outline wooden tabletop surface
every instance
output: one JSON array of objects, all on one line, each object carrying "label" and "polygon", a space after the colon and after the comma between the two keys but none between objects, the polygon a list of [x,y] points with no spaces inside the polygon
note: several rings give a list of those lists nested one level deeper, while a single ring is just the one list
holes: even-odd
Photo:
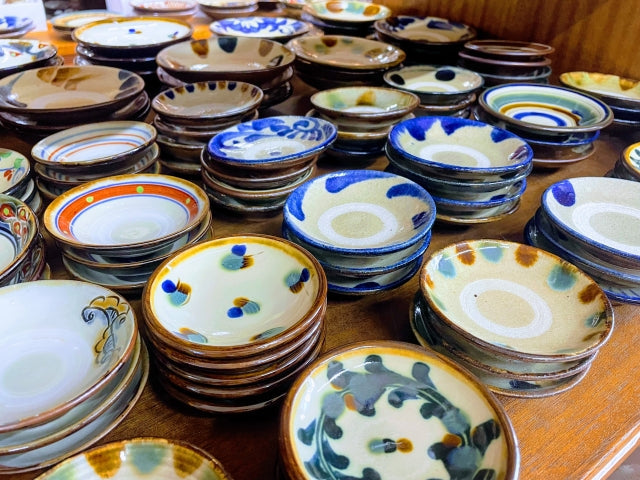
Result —
[{"label": "wooden tabletop surface", "polygon": [[[521,479],[572,480],[605,478],[618,463],[633,449],[640,434],[640,346],[640,307],[627,304],[614,304],[615,326],[611,338],[601,350],[585,378],[571,390],[547,398],[525,399],[497,395],[511,419],[521,447]],[[254,413],[213,416],[190,410],[170,400],[154,382],[152,369],[149,381],[140,399],[122,423],[96,444],[142,436],[153,436],[185,441],[202,448],[220,460],[235,480],[274,480],[277,455],[279,404]],[[524,226],[539,206],[541,194],[546,187],[564,178],[587,176],[602,176],[610,169],[624,146],[639,140],[635,132],[608,129],[596,140],[596,153],[586,160],[553,170],[533,170],[520,207],[514,214],[496,222],[469,226],[434,225],[432,241],[426,255],[450,243],[466,239],[495,238],[522,242]],[[329,296],[327,314],[327,336],[324,351],[359,340],[391,339],[417,343],[409,326],[409,301],[418,288],[418,274],[412,280],[395,290],[362,297]],[[282,217],[278,214],[268,218],[241,217],[213,209],[215,237],[236,233],[261,233],[279,235]],[[283,103],[263,112],[263,116],[305,112],[309,109],[308,96],[314,89],[294,78],[294,95]],[[340,163],[325,156],[319,160],[319,174],[339,169],[356,168],[385,169],[387,162],[384,156],[366,165]],[[29,155],[32,143],[5,129],[0,132],[0,147],[13,149]],[[55,278],[69,278],[53,243],[49,242],[47,257]],[[12,480],[34,479],[43,469],[29,472],[9,475]],[[139,301],[131,299],[135,309],[139,311]]]}]

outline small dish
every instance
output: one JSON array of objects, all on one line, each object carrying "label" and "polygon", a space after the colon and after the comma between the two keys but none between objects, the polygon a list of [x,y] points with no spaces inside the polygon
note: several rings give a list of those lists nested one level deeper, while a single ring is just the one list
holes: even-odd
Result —
[{"label": "small dish", "polygon": [[159,66],[173,76],[182,81],[189,82],[220,80],[228,80],[245,81],[257,86],[278,76],[287,70],[293,63],[296,55],[289,49],[275,41],[261,38],[241,37],[218,37],[214,38],[188,41],[169,46],[161,50],[157,55],[156,60]]},{"label": "small dish", "polygon": [[458,52],[459,64],[463,67],[477,72],[500,76],[532,76],[551,65],[551,59],[545,58],[538,60],[520,61],[519,59],[513,60],[508,60],[482,57],[475,54],[474,52],[470,54],[463,50]]},{"label": "small dish", "polygon": [[[453,476],[463,468],[472,477],[479,473],[511,480],[518,477],[520,457],[515,434],[508,418],[501,405],[476,378],[453,362],[422,347],[401,342],[377,341],[365,343],[360,342],[332,350],[315,361],[301,373],[286,397],[280,419],[279,447],[281,464],[287,478],[308,479],[343,475],[357,477],[364,471],[379,478],[429,478]],[[469,436],[472,431],[484,431],[480,444]],[[379,451],[404,452],[401,456],[380,456]],[[456,438],[455,443],[443,445],[442,436]],[[448,420],[454,413],[458,419],[453,426]],[[383,436],[369,435],[374,431],[385,431]],[[340,458],[345,462],[338,465],[332,458]],[[336,442],[335,431],[343,433]]]},{"label": "small dish", "polygon": [[482,88],[484,83],[483,77],[477,73],[469,70],[453,66],[411,65],[388,71],[383,76],[384,81],[391,87],[411,92],[417,95],[420,99],[421,104],[428,105],[450,105],[455,104],[467,98]]},{"label": "small dish", "polygon": [[640,142],[637,142],[630,145],[625,148],[621,155],[621,162],[623,166],[631,175],[635,180],[640,180]]},{"label": "small dish", "polygon": [[26,28],[33,24],[33,19],[27,16],[25,17],[16,16],[12,15],[6,16],[0,16],[0,33],[5,34],[9,34],[21,31]]},{"label": "small dish", "polygon": [[505,84],[492,87],[479,94],[478,103],[480,107],[494,117],[516,127],[521,130],[554,135],[589,132],[603,129],[613,121],[613,115],[610,108],[603,102],[595,98],[567,88],[548,85],[519,83],[521,84]]},{"label": "small dish", "polygon": [[18,152],[10,149],[0,148],[0,194],[12,196],[17,198],[21,198],[25,191],[31,174],[31,168],[29,160],[25,156]]},{"label": "small dish", "polygon": [[368,1],[318,0],[303,6],[303,10],[315,18],[333,25],[338,25],[345,24],[352,26],[372,25],[376,21],[384,19],[391,15],[391,10],[386,6]]},{"label": "small dish", "polygon": [[187,16],[193,13],[197,10],[197,2],[194,0],[129,0],[129,3],[135,12],[141,15],[146,15],[170,17],[180,16],[184,15]]},{"label": "small dish", "polygon": [[76,28],[86,24],[105,19],[122,17],[125,16],[117,12],[101,9],[93,9],[89,10],[86,10],[67,12],[56,15],[51,18],[50,22],[54,30],[69,34]]},{"label": "small dish", "polygon": [[377,21],[374,25],[376,32],[382,35],[394,39],[415,44],[438,45],[461,45],[466,42],[475,38],[477,33],[473,27],[459,22],[454,22],[444,18],[428,16],[424,17],[403,15],[389,17],[383,20]]},{"label": "small dish", "polygon": [[406,250],[420,242],[428,234],[435,219],[435,205],[430,195],[419,185],[403,177],[391,173],[369,170],[345,170],[323,175],[310,180],[292,192],[285,203],[283,223],[295,236],[314,247],[330,253],[371,258]]},{"label": "small dish", "polygon": [[53,59],[57,54],[57,47],[53,44],[37,40],[19,39],[0,39],[0,76],[5,76],[21,70],[40,67]]},{"label": "small dish", "polygon": [[214,34],[224,36],[235,36],[265,38],[281,42],[286,42],[294,38],[305,34],[310,31],[311,27],[309,23],[294,18],[282,17],[253,16],[232,18],[226,18],[214,21],[208,27]]},{"label": "small dish", "polygon": [[535,42],[501,39],[470,40],[464,44],[464,50],[472,52],[479,56],[483,56],[489,58],[494,58],[511,60],[534,61],[541,59],[555,52],[555,48],[549,45]]},{"label": "small dish", "polygon": [[562,73],[558,78],[561,84],[569,88],[589,94],[601,99],[609,105],[625,108],[632,108],[636,109],[640,108],[640,81],[611,74],[593,72],[577,71]]},{"label": "small dish", "polygon": [[613,311],[605,294],[595,282],[576,267],[548,252],[519,243],[488,239],[478,239],[451,244],[432,254],[420,272],[420,289],[430,308],[443,322],[471,343],[488,352],[495,351],[502,355],[522,361],[543,362],[574,361],[593,355],[610,337],[613,327]]},{"label": "small dish", "polygon": [[341,35],[310,35],[292,39],[286,44],[298,57],[322,68],[324,66],[343,68],[350,71],[375,70],[388,69],[401,63],[406,57],[405,53],[395,46],[379,41],[364,38]]}]

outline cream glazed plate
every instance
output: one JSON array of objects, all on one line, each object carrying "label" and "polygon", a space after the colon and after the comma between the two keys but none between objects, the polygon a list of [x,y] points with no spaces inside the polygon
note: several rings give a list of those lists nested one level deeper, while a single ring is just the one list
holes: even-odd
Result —
[{"label": "cream glazed plate", "polygon": [[640,182],[616,178],[598,177],[580,177],[562,180],[550,186],[543,193],[541,201],[542,207],[552,223],[589,252],[615,265],[638,269],[640,265]]},{"label": "cream glazed plate", "polygon": [[379,341],[368,343],[358,343],[332,351],[316,361],[300,375],[288,394],[281,418],[280,449],[288,478],[305,479],[332,478],[362,478],[420,480],[427,478],[498,478],[507,480],[518,478],[519,454],[515,434],[502,407],[477,379],[447,359],[421,347],[401,342]]},{"label": "cream glazed plate", "polygon": [[464,336],[469,341],[521,360],[544,361],[575,360],[591,355],[609,339],[613,326],[613,312],[607,297],[598,285],[575,266],[543,250],[519,243],[488,239],[465,241],[450,245],[432,254],[420,272],[420,288],[431,309],[440,317],[445,324]]}]

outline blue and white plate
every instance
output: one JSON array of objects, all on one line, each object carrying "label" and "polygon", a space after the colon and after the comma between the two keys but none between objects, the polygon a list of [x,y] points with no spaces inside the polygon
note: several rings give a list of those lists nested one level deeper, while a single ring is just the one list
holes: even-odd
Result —
[{"label": "blue and white plate", "polygon": [[32,18],[28,17],[10,16],[0,16],[0,34],[6,34],[22,30],[32,26],[33,22]]},{"label": "blue and white plate", "polygon": [[226,18],[214,21],[209,25],[209,29],[215,34],[223,36],[235,36],[265,38],[279,41],[281,42],[286,41],[309,32],[311,25],[307,23],[293,18],[281,17],[249,16],[250,17]]}]

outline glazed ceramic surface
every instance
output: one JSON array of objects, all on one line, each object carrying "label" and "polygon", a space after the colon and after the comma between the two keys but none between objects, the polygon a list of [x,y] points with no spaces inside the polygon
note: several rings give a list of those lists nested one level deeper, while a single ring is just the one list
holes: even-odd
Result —
[{"label": "glazed ceramic surface", "polygon": [[231,18],[224,18],[213,22],[208,26],[213,33],[220,35],[251,37],[264,38],[281,41],[290,39],[306,33],[310,30],[311,26],[307,23],[294,18],[282,17],[252,16],[247,17]]},{"label": "glazed ceramic surface", "polygon": [[116,12],[112,12],[107,10],[96,9],[94,10],[87,10],[68,12],[57,15],[51,18],[50,21],[54,29],[71,32],[73,29],[89,23],[110,18],[122,17],[123,15]]},{"label": "glazed ceramic surface", "polygon": [[441,177],[474,178],[497,176],[522,172],[530,166],[533,154],[532,150],[526,142],[512,133],[484,123],[471,120],[448,117],[418,117],[403,121],[394,126],[389,135],[388,144],[394,152],[423,173],[431,173]]},{"label": "glazed ceramic surface", "polygon": [[370,2],[362,1],[320,0],[305,5],[303,9],[311,14],[315,18],[332,23],[346,23],[352,25],[371,24],[376,21],[383,19],[391,15],[391,10],[386,6]]},{"label": "glazed ceramic surface", "polygon": [[[7,316],[0,327],[2,348],[0,395],[2,410],[0,432],[30,425],[36,425],[58,416],[86,399],[88,394],[107,382],[123,366],[122,362],[130,356],[137,338],[137,331],[134,313],[127,302],[116,294],[96,285],[64,280],[51,280],[36,282],[28,282],[0,289],[0,303]],[[34,297],[40,301],[33,302]]]},{"label": "glazed ceramic surface", "polygon": [[438,17],[421,17],[401,15],[395,16],[376,22],[376,29],[395,38],[405,41],[423,43],[443,44],[464,42],[475,38],[476,34],[475,29],[465,24]]},{"label": "glazed ceramic surface", "polygon": [[640,181],[640,142],[629,145],[622,153],[622,158],[621,162],[626,170],[630,173],[633,178]]},{"label": "glazed ceramic surface", "polygon": [[322,269],[310,255],[295,245],[274,237],[256,236],[239,236],[218,239],[192,247],[174,256],[158,268],[147,285],[144,296],[148,328],[161,329],[184,341],[202,346],[219,347],[245,345],[271,338],[293,327],[315,309],[325,295]]},{"label": "glazed ceramic surface", "polygon": [[640,183],[616,178],[594,177],[580,177],[567,179],[555,183],[546,189],[541,198],[542,207],[553,224],[579,243],[581,247],[614,264],[640,269]]},{"label": "glazed ceramic surface", "polygon": [[46,209],[43,220],[45,227],[56,240],[75,246],[107,247],[132,249],[136,246],[148,246],[176,238],[198,226],[209,211],[208,199],[202,189],[191,182],[170,176],[151,174],[137,174],[108,177],[76,187],[57,197]]},{"label": "glazed ceramic surface", "polygon": [[130,4],[134,10],[144,14],[158,15],[162,14],[166,16],[179,15],[185,13],[192,13],[197,7],[197,2],[193,0],[130,0]]},{"label": "glazed ceramic surface", "polygon": [[25,28],[33,23],[33,20],[29,17],[22,17],[10,15],[0,17],[0,33],[9,33],[19,31]]},{"label": "glazed ceramic surface", "polygon": [[155,141],[157,134],[155,128],[145,122],[129,121],[113,121],[109,122],[99,122],[71,128],[49,136],[38,142],[32,147],[31,154],[41,164],[53,166],[70,166],[89,165],[115,159],[127,155],[131,155],[150,146]]},{"label": "glazed ceramic surface", "polygon": [[40,480],[61,480],[71,478],[82,478],[88,480],[102,480],[108,471],[109,477],[115,480],[131,480],[142,479],[150,476],[159,480],[232,480],[219,461],[207,453],[192,445],[160,438],[132,438],[134,439],[106,444],[75,456],[37,477]]},{"label": "glazed ceramic surface", "polygon": [[479,105],[490,114],[508,123],[525,130],[537,132],[562,133],[585,132],[600,130],[610,124],[613,120],[613,114],[608,106],[596,98],[566,88],[549,85],[527,84],[514,84],[497,85],[484,91],[478,98]]},{"label": "glazed ceramic surface", "polygon": [[54,57],[57,53],[57,48],[53,45],[49,43],[36,40],[20,39],[0,39],[0,73],[11,70],[31,64],[38,64]]},{"label": "glazed ceramic surface", "polygon": [[27,180],[31,170],[29,160],[19,152],[4,148],[0,148],[0,193],[7,195],[15,196],[16,190],[21,190],[20,185]]},{"label": "glazed ceramic surface", "polygon": [[128,103],[144,90],[144,80],[138,75],[128,71],[110,67],[94,65],[95,66],[59,66],[38,68],[15,73],[0,80],[0,110],[17,113],[30,114],[47,113],[60,116],[60,112],[89,111],[95,108],[113,106],[112,111]]},{"label": "glazed ceramic surface", "polygon": [[465,43],[464,49],[475,53],[480,56],[495,58],[517,60],[536,60],[555,52],[555,48],[549,45],[534,42],[510,40],[498,39],[484,39],[482,40],[472,40]]},{"label": "glazed ceramic surface", "polygon": [[221,162],[238,165],[255,165],[259,166],[273,164],[277,165],[287,161],[294,160],[317,155],[326,149],[335,139],[337,135],[336,127],[332,123],[325,120],[300,116],[274,116],[242,123],[227,129],[213,137],[207,146],[208,153]]},{"label": "glazed ceramic surface", "polygon": [[[281,418],[281,449],[287,474],[291,478],[317,479],[361,476],[364,470],[372,478],[388,479],[461,478],[491,477],[509,479],[518,478],[519,454],[513,430],[502,408],[477,380],[448,360],[419,347],[399,342],[375,342],[370,344],[359,343],[327,353],[303,372],[290,391]],[[484,432],[475,437],[471,432]],[[445,439],[455,439],[451,444]]]},{"label": "glazed ceramic surface", "polygon": [[467,241],[450,245],[432,254],[421,271],[420,288],[431,309],[450,326],[471,341],[517,358],[529,358],[541,361],[569,360],[587,357],[608,340],[613,327],[613,318],[610,303],[598,285],[576,267],[543,250],[517,243],[497,240],[485,239]]},{"label": "glazed ceramic surface", "polygon": [[384,172],[364,170],[344,170],[314,178],[292,192],[285,203],[284,212],[284,223],[294,234],[313,246],[333,252],[360,255],[384,254],[400,250],[415,244],[427,234],[435,219],[435,205],[430,195],[419,185],[400,176]]},{"label": "glazed ceramic surface", "polygon": [[[31,209],[21,200],[6,194],[0,194],[0,286],[22,280],[26,277],[19,270],[23,267],[25,262],[30,261],[32,256],[30,251],[39,235],[37,218]],[[41,256],[45,253],[40,251]]]},{"label": "glazed ceramic surface", "polygon": [[212,81],[208,82],[200,82],[166,90],[157,95],[152,101],[151,106],[154,111],[163,117],[178,121],[189,120],[203,124],[207,121],[224,123],[226,119],[238,117],[239,118],[258,107],[263,99],[264,95],[261,89],[249,83],[232,81]]},{"label": "glazed ceramic surface", "polygon": [[559,77],[560,83],[567,87],[593,95],[600,98],[608,104],[621,107],[636,108],[640,107],[640,81],[623,77],[617,75],[592,72],[578,71],[562,73]]},{"label": "glazed ceramic surface", "polygon": [[189,39],[193,31],[192,27],[186,22],[176,19],[157,17],[119,17],[96,21],[77,27],[72,34],[74,40],[83,45],[99,49],[125,49],[133,47],[146,47],[158,50],[165,45]]},{"label": "glazed ceramic surface", "polygon": [[297,56],[316,65],[325,65],[333,67],[341,67],[350,70],[361,70],[384,69],[390,68],[399,64],[406,58],[406,54],[400,49],[390,44],[364,38],[338,35],[308,35],[288,41],[287,46],[293,50]]}]

